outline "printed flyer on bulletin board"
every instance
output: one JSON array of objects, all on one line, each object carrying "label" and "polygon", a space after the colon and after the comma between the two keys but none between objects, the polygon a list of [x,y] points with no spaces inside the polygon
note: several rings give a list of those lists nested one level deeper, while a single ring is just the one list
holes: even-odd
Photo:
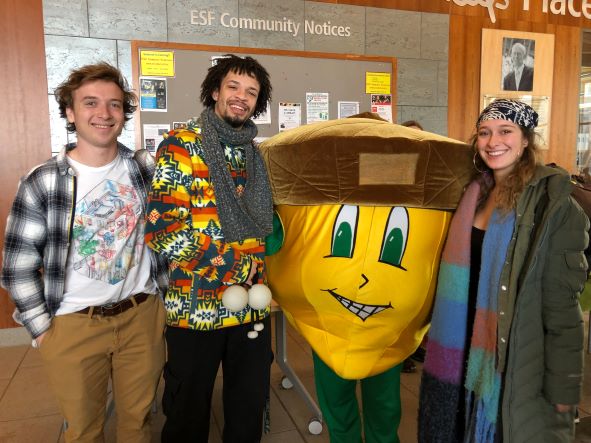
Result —
[{"label": "printed flyer on bulletin board", "polygon": [[141,111],[156,112],[167,112],[167,78],[150,78],[142,77],[140,80],[140,107]]}]

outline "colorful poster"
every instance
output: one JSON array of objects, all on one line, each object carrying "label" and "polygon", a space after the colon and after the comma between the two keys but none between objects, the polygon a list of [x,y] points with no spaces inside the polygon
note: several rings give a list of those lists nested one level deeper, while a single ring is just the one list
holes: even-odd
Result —
[{"label": "colorful poster", "polygon": [[392,123],[392,96],[389,94],[371,94],[371,112],[378,114],[382,118]]},{"label": "colorful poster", "polygon": [[175,76],[174,61],[174,51],[164,51],[144,50],[140,50],[140,76],[158,76],[171,77]]},{"label": "colorful poster", "polygon": [[306,93],[307,117],[307,124],[316,122],[325,121],[329,120],[329,93]]},{"label": "colorful poster", "polygon": [[167,112],[167,79],[163,78],[142,78],[140,80],[140,107],[141,111],[156,112]]},{"label": "colorful poster", "polygon": [[278,112],[278,116],[279,132],[281,132],[301,126],[301,103],[287,103],[279,103]]},{"label": "colorful poster", "polygon": [[366,94],[391,94],[391,74],[384,72],[366,72]]},{"label": "colorful poster", "polygon": [[154,155],[158,146],[163,139],[164,134],[170,131],[170,125],[166,124],[143,124],[143,144],[144,148]]}]

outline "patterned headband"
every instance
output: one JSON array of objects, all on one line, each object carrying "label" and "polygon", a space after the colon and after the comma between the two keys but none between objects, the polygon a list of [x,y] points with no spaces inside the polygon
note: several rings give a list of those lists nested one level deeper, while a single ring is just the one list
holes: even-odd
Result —
[{"label": "patterned headband", "polygon": [[507,120],[519,125],[533,130],[538,124],[538,115],[532,107],[520,101],[505,99],[497,99],[491,103],[483,110],[478,119],[476,126],[478,127],[482,121],[489,120]]}]

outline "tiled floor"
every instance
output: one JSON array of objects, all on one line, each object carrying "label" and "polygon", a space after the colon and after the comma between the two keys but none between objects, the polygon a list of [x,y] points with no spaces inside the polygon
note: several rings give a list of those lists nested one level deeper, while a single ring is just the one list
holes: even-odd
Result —
[{"label": "tiled floor", "polygon": [[[18,443],[63,442],[61,435],[62,420],[55,402],[46,385],[43,368],[37,351],[27,346],[0,347],[0,443]],[[271,393],[271,432],[263,438],[263,443],[329,443],[326,429],[319,435],[310,435],[307,427],[313,413],[294,389],[286,390],[281,388],[282,372],[275,363],[272,370]],[[402,443],[416,443],[416,413],[418,406],[418,387],[420,376],[418,372],[414,374],[402,374],[402,385],[403,414],[399,435]],[[304,341],[293,329],[288,328],[287,339],[288,360],[310,393],[315,397],[310,349]],[[588,353],[586,357],[586,371],[590,375],[584,389],[584,398],[581,404],[582,423],[578,427],[577,442],[591,442],[591,357]],[[212,423],[209,441],[215,443],[221,442],[220,431],[223,421],[221,405],[221,386],[217,384],[214,394]],[[159,431],[164,420],[160,410],[153,416],[153,442],[159,441]],[[114,427],[115,417],[111,416],[106,425],[107,443],[115,442]]]}]

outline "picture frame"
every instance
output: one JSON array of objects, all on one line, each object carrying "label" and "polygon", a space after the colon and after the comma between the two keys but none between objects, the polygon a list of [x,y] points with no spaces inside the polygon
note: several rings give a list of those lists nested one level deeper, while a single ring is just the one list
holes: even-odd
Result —
[{"label": "picture frame", "polygon": [[536,131],[540,137],[539,143],[540,149],[548,149],[550,115],[551,111],[554,57],[554,34],[546,34],[496,29],[482,29],[482,36],[480,78],[480,111],[495,98],[507,98],[523,101],[531,105],[539,113],[539,123]]},{"label": "picture frame", "polygon": [[535,40],[527,38],[517,38],[504,36],[502,41],[501,84],[502,91],[520,91],[529,92],[533,91],[533,79],[535,71]]}]

